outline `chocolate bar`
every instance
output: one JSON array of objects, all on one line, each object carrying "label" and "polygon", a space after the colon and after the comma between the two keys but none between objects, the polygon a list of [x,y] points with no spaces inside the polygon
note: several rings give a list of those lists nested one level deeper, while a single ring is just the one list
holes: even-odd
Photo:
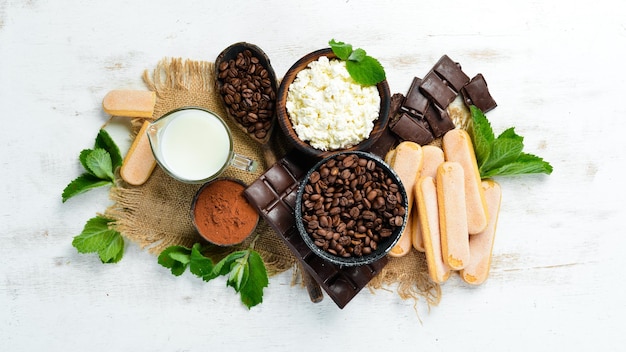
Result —
[{"label": "chocolate bar", "polygon": [[435,138],[438,138],[442,136],[447,132],[455,128],[454,123],[445,109],[440,109],[437,105],[431,104],[428,109],[424,117],[428,124]]},{"label": "chocolate bar", "polygon": [[296,151],[292,152],[274,164],[262,175],[245,189],[244,194],[248,200],[257,210],[260,214],[285,242],[296,258],[319,284],[340,309],[348,303],[377,275],[388,262],[386,257],[372,264],[352,267],[342,267],[329,262],[321,258],[310,250],[298,232],[295,223],[295,206],[297,189],[309,166],[310,161]]},{"label": "chocolate bar", "polygon": [[464,101],[467,106],[474,105],[480,109],[484,113],[491,110],[497,106],[497,104],[491,96],[488,89],[487,84],[482,74],[477,74],[470,82],[461,89],[461,93]]},{"label": "chocolate bar", "polygon": [[430,71],[424,78],[420,86],[420,88],[425,95],[442,109],[444,109],[456,98],[457,94],[452,88],[447,85],[446,81],[442,80],[434,71]]},{"label": "chocolate bar", "polygon": [[425,120],[413,117],[412,117],[407,113],[402,113],[399,118],[391,128],[394,133],[403,140],[407,141],[411,141],[421,145],[428,144],[434,140],[434,136],[430,129],[428,124]]},{"label": "chocolate bar", "polygon": [[433,66],[433,71],[453,89],[458,93],[460,92],[461,88],[467,84],[470,80],[468,76],[462,71],[460,65],[451,60],[447,55],[443,55],[437,63]]},{"label": "chocolate bar", "polygon": [[418,117],[424,116],[429,103],[427,97],[423,95],[419,89],[420,84],[422,83],[422,79],[415,76],[408,91],[405,99],[402,105],[402,108],[412,115]]}]

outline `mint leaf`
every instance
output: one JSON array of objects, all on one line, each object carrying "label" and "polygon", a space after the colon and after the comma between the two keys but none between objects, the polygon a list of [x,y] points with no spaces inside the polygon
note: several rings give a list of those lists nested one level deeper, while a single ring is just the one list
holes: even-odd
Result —
[{"label": "mint leaf", "polygon": [[346,67],[351,77],[358,83],[364,86],[368,86],[375,85],[386,78],[385,72],[383,66],[375,59],[369,56],[365,56],[359,61],[346,61]]},{"label": "mint leaf", "polygon": [[183,246],[170,246],[165,249],[159,254],[158,259],[158,263],[163,266],[170,269],[173,275],[178,276],[182,275],[191,261],[190,257],[191,251],[190,249]]},{"label": "mint leaf", "polygon": [[539,157],[529,154],[523,152],[523,137],[515,133],[514,127],[509,128],[504,131],[496,138],[489,122],[483,112],[475,106],[470,106],[472,120],[468,132],[472,140],[473,145],[481,178],[486,178],[496,176],[506,176],[523,174],[540,173],[550,174],[553,170],[551,165]]},{"label": "mint leaf", "polygon": [[[101,179],[108,179],[114,182],[114,177],[113,173],[112,162],[110,154],[105,150],[101,148],[96,148],[84,156],[84,165],[87,170],[95,176]],[[81,152],[81,159],[83,156],[83,152]]]},{"label": "mint leaf", "polygon": [[66,202],[70,198],[74,196],[85,192],[91,189],[111,184],[111,181],[106,180],[102,180],[88,173],[87,172],[70,182],[63,191],[62,196],[62,202]]},{"label": "mint leaf", "polygon": [[227,281],[227,285],[233,287],[237,293],[239,292],[243,286],[247,283],[249,272],[248,259],[249,253],[245,253],[247,254],[239,258],[232,262],[230,266],[230,270]]},{"label": "mint leaf", "polygon": [[201,250],[201,244],[197,243],[193,245],[191,250],[190,261],[190,271],[195,275],[202,278],[204,281],[208,281],[216,277],[212,275],[214,265],[211,259],[206,257],[202,255]]},{"label": "mint leaf", "polygon": [[245,251],[238,251],[231,253],[226,257],[221,260],[214,266],[213,271],[214,275],[217,276],[227,275],[231,271],[231,267],[234,262],[245,255]]},{"label": "mint leaf", "polygon": [[495,138],[490,123],[480,109],[472,105],[470,108],[472,118],[472,122],[468,130],[468,134],[470,135],[473,145],[478,165],[481,166],[488,158],[491,152],[491,145]]},{"label": "mint leaf", "polygon": [[110,224],[114,221],[101,216],[97,216],[87,221],[80,235],[74,237],[72,244],[80,253],[92,253],[97,252],[100,258],[103,263],[114,263],[120,261],[123,255],[124,245],[124,241],[120,233],[110,228]]},{"label": "mint leaf", "polygon": [[210,258],[205,257],[202,253],[201,245],[197,242],[191,249],[181,246],[171,246],[162,251],[158,258],[159,264],[171,269],[173,275],[179,276],[189,267],[191,272],[205,281],[209,281],[219,276],[227,276],[226,285],[231,287],[240,294],[242,302],[249,308],[262,302],[263,288],[268,286],[268,277],[266,268],[260,255],[252,249],[253,245],[245,250],[236,251],[231,253],[214,265]]},{"label": "mint leaf", "polygon": [[489,170],[498,168],[507,164],[515,162],[523,150],[523,144],[519,139],[511,138],[497,138],[492,144],[490,156],[482,164],[479,168],[479,171],[484,170]]},{"label": "mint leaf", "polygon": [[366,53],[362,48],[361,50],[360,48],[355,50],[351,53],[346,61],[352,61],[359,62],[363,61],[363,59],[367,57]]},{"label": "mint leaf", "polygon": [[263,292],[263,288],[267,287],[269,282],[266,269],[262,259],[258,253],[254,251],[251,251],[248,260],[249,273],[246,284],[240,290],[241,301],[249,308],[258,304],[262,303]]},{"label": "mint leaf", "polygon": [[329,44],[334,54],[340,59],[346,62],[346,65],[348,72],[355,82],[364,86],[376,85],[386,79],[386,75],[383,67],[378,60],[366,54],[365,50],[358,48],[353,50],[352,45],[342,42],[338,42],[332,39]]},{"label": "mint leaf", "polygon": [[496,169],[491,169],[483,175],[480,175],[484,178],[496,176],[508,176],[524,174],[543,173],[550,175],[553,170],[552,166],[541,158],[530,154],[522,153],[516,161],[502,166]]},{"label": "mint leaf", "polygon": [[95,141],[94,149],[100,148],[106,150],[110,154],[112,162],[113,170],[117,169],[117,168],[122,166],[123,160],[120,151],[118,147],[108,132],[104,129],[100,129]]},{"label": "mint leaf", "polygon": [[333,39],[332,38],[330,42],[329,40],[329,44],[334,54],[340,59],[345,61],[349,59],[349,57],[353,50],[351,45],[343,42],[337,42]]}]

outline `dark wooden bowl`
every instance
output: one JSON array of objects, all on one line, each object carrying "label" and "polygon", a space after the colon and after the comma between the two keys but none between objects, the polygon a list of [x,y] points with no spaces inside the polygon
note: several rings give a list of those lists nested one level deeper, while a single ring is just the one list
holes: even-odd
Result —
[{"label": "dark wooden bowl", "polygon": [[369,148],[381,135],[387,126],[389,118],[390,104],[391,96],[388,84],[386,80],[378,84],[377,87],[380,97],[380,107],[378,119],[374,122],[374,126],[368,138],[351,148],[325,151],[312,147],[309,143],[300,139],[293,128],[286,106],[287,96],[290,84],[294,81],[296,75],[310,63],[319,59],[320,56],[326,56],[330,59],[335,59],[336,56],[329,47],[309,53],[296,62],[287,72],[283,78],[279,87],[276,104],[276,110],[278,122],[288,141],[301,151],[311,156],[319,158],[323,158],[341,151],[360,151]]},{"label": "dark wooden bowl", "polygon": [[236,123],[236,125],[254,140],[264,145],[268,143],[276,123],[276,103],[275,99],[272,100],[273,106],[271,119],[270,117],[271,125],[268,132],[264,138],[259,139],[253,134],[248,132],[246,128],[238,121],[236,117],[231,115],[221,93],[224,82],[219,77],[219,68],[222,63],[236,58],[238,54],[246,50],[250,50],[254,56],[259,59],[259,63],[267,70],[273,91],[277,96],[277,87],[278,85],[275,73],[271,65],[269,58],[261,48],[253,44],[245,42],[239,42],[231,45],[223,50],[218,56],[215,62],[216,80],[217,89],[219,90],[221,99],[223,104],[226,108],[226,113],[229,118]]}]

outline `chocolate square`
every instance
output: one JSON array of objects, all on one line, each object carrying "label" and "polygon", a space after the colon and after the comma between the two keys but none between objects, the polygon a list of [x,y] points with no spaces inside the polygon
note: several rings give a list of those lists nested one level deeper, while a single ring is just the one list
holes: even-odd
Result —
[{"label": "chocolate square", "polygon": [[438,108],[437,106],[430,105],[428,110],[425,116],[425,120],[427,121],[434,136],[438,138],[442,136],[447,132],[455,128],[454,122],[452,120],[446,110]]},{"label": "chocolate square", "polygon": [[464,101],[467,106],[474,105],[480,109],[484,114],[497,106],[495,101],[490,94],[488,88],[487,84],[482,74],[477,74],[461,91]]},{"label": "chocolate square", "polygon": [[452,60],[446,55],[443,55],[433,68],[433,71],[437,73],[443,80],[447,81],[448,85],[452,88],[458,93],[464,85],[465,85],[471,80],[461,69],[460,65]]},{"label": "chocolate square", "polygon": [[421,145],[429,144],[434,139],[433,135],[426,122],[426,121],[413,117],[406,113],[402,113],[396,123],[391,127],[391,131],[395,133],[400,139],[407,141],[411,141]]},{"label": "chocolate square", "polygon": [[456,97],[457,93],[452,90],[434,71],[430,71],[424,78],[420,86],[420,88],[424,94],[437,104],[441,109],[445,109]]},{"label": "chocolate square", "polygon": [[415,77],[413,80],[402,105],[403,108],[412,115],[421,117],[426,111],[428,104],[428,98],[422,94],[419,88],[420,84],[422,83],[422,79]]}]

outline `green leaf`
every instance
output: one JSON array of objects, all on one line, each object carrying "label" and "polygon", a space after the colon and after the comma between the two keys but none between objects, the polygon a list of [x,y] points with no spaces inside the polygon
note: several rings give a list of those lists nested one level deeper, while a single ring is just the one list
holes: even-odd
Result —
[{"label": "green leaf", "polygon": [[62,201],[65,202],[70,198],[77,195],[85,192],[91,189],[107,185],[113,183],[108,180],[102,180],[88,173],[85,173],[75,179],[68,184],[63,191],[62,196]]},{"label": "green leaf", "polygon": [[267,287],[269,282],[266,269],[262,259],[256,251],[251,250],[248,259],[249,274],[246,283],[239,292],[242,302],[249,308],[258,304],[262,303],[263,297],[263,288]]},{"label": "green leaf", "polygon": [[114,263],[119,261],[123,257],[124,242],[120,233],[110,228],[110,224],[114,221],[101,216],[97,216],[87,221],[80,235],[73,238],[72,245],[81,253],[92,253],[97,252],[100,258],[103,263]]},{"label": "green leaf", "polygon": [[520,142],[521,143],[523,143],[523,137],[515,133],[514,127],[510,127],[501,133],[497,138],[498,139],[513,139]]},{"label": "green leaf", "polygon": [[486,178],[496,176],[508,176],[526,174],[533,174],[540,173],[551,174],[553,170],[552,166],[541,158],[530,154],[522,153],[516,161],[491,170],[481,177]]},{"label": "green leaf", "polygon": [[365,86],[375,85],[385,79],[386,75],[383,66],[374,58],[369,56],[365,56],[359,62],[353,61],[346,61],[346,67],[351,77],[358,83]]},{"label": "green leaf", "polygon": [[512,138],[498,138],[492,143],[491,152],[488,157],[479,168],[481,174],[490,171],[488,170],[499,168],[509,163],[515,162],[522,152],[523,148],[523,144],[520,139]]},{"label": "green leaf", "polygon": [[95,144],[94,149],[100,148],[106,150],[110,154],[112,162],[113,170],[117,169],[117,168],[122,166],[123,160],[120,151],[118,147],[108,132],[104,129],[100,129],[100,130],[95,140]]},{"label": "green leaf", "polygon": [[367,57],[365,50],[359,48],[355,50],[351,53],[346,61],[353,61],[360,62]]},{"label": "green leaf", "polygon": [[471,138],[476,156],[478,166],[480,167],[488,158],[491,152],[491,145],[495,138],[490,123],[480,109],[472,105],[470,108],[472,119],[468,132]]},{"label": "green leaf", "polygon": [[386,79],[386,75],[383,67],[377,59],[367,55],[365,50],[358,48],[353,50],[352,45],[342,42],[338,42],[332,39],[329,44],[334,54],[340,59],[346,62],[346,66],[349,73],[356,83],[366,86],[376,85]]},{"label": "green leaf", "polygon": [[204,281],[208,281],[214,278],[213,273],[213,268],[214,266],[212,260],[202,255],[201,250],[201,246],[199,243],[195,243],[191,250],[190,261],[190,271],[195,275],[202,278]]},{"label": "green leaf", "polygon": [[213,269],[213,273],[215,277],[219,276],[226,275],[230,272],[232,263],[241,257],[245,256],[245,251],[237,251],[231,253],[216,264]]},{"label": "green leaf", "polygon": [[[114,176],[112,166],[112,162],[110,154],[105,150],[101,148],[96,148],[84,156],[84,165],[88,171],[98,178],[102,179],[106,179],[114,181]],[[81,151],[81,161],[83,157],[83,153]]]},{"label": "green leaf", "polygon": [[227,285],[233,287],[237,293],[246,283],[248,279],[249,271],[248,261],[249,251],[244,256],[239,258],[231,263],[230,269],[229,276],[227,280]]},{"label": "green leaf", "polygon": [[191,250],[183,246],[170,246],[163,250],[158,257],[158,263],[163,266],[170,269],[173,275],[179,276],[185,271],[191,260],[190,258]]},{"label": "green leaf", "polygon": [[329,44],[334,54],[340,59],[345,61],[349,59],[349,57],[353,50],[351,45],[343,42],[338,42],[333,39],[332,38],[330,42],[329,40]]}]

